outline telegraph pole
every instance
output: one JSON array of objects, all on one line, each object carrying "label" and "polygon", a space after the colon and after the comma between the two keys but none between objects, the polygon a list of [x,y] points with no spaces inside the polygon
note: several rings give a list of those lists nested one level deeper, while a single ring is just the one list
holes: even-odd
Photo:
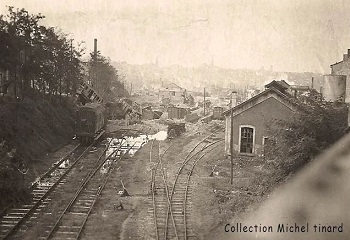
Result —
[{"label": "telegraph pole", "polygon": [[238,93],[236,91],[232,91],[231,94],[230,106],[231,110],[230,115],[230,153],[231,171],[231,175],[230,180],[231,186],[233,183],[233,152],[234,154],[233,147],[233,106],[233,94],[234,94]]},{"label": "telegraph pole", "polygon": [[204,89],[204,100],[203,104],[204,110],[204,117],[205,115],[205,111],[206,113],[205,109],[206,111],[205,106],[205,87]]},{"label": "telegraph pole", "polygon": [[95,89],[96,91],[97,79],[96,80],[97,72],[97,39],[94,39],[94,44],[93,61],[93,66],[92,70],[93,69],[92,73],[91,86],[93,86]]}]

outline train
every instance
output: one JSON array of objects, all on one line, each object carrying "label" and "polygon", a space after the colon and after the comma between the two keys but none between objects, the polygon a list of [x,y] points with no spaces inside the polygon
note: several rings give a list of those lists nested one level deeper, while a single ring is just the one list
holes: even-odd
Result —
[{"label": "train", "polygon": [[75,131],[76,137],[80,142],[85,143],[89,143],[93,141],[105,128],[107,124],[108,120],[122,119],[135,120],[140,119],[142,115],[141,108],[137,103],[131,100],[127,99],[122,99],[116,102],[109,102],[105,104],[101,102],[93,102],[85,103],[85,105],[80,106],[76,112],[75,121]]},{"label": "train", "polygon": [[107,123],[106,113],[106,109],[102,104],[98,103],[88,103],[80,107],[76,112],[75,127],[76,136],[80,142],[85,143],[90,143],[95,139],[98,134],[102,133]]}]

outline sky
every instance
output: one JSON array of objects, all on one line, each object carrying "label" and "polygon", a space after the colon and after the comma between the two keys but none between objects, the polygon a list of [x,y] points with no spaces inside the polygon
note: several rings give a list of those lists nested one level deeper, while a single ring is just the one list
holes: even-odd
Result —
[{"label": "sky", "polygon": [[41,13],[46,17],[41,23],[48,26],[54,26],[67,33],[78,42],[83,42],[87,52],[93,51],[93,39],[98,38],[98,48],[102,54],[114,61],[124,61],[131,64],[157,63],[161,66],[167,66],[177,64],[187,67],[195,67],[205,63],[227,68],[239,68],[268,69],[272,66],[274,70],[281,71],[330,73],[329,65],[342,60],[343,55],[350,46],[350,1],[343,0],[158,0],[25,0],[1,0],[0,7],[0,13],[6,14],[6,4],[18,8],[24,8],[33,14]]}]

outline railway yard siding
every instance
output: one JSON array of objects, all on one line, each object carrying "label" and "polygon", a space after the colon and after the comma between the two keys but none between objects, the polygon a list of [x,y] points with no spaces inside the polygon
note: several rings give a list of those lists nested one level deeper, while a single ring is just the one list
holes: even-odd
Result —
[{"label": "railway yard siding", "polygon": [[[100,193],[88,197],[94,200],[94,205],[89,211],[85,224],[81,232],[81,239],[157,239],[155,228],[160,239],[172,239],[177,235],[179,239],[213,239],[211,232],[233,216],[238,216],[248,209],[253,209],[253,205],[262,201],[278,182],[278,176],[271,170],[266,162],[259,159],[235,159],[234,172],[234,184],[230,186],[230,165],[224,154],[224,122],[216,120],[204,124],[198,123],[186,123],[186,131],[179,136],[166,140],[167,125],[159,120],[147,120],[142,123],[126,126],[117,120],[110,120],[106,129],[106,138],[101,137],[101,142],[85,156],[81,162],[67,175],[67,179],[49,199],[44,207],[36,218],[30,219],[27,230],[20,232],[15,232],[14,239],[46,239],[47,231],[51,231],[54,223],[72,198],[83,181],[83,175],[90,169],[87,164],[96,160],[106,144],[117,144],[122,141],[129,147],[140,146],[137,152],[128,154],[116,163]],[[67,227],[72,215],[77,214],[75,221],[83,213],[79,207],[82,202],[87,208],[86,198],[75,201],[72,207],[53,231],[53,236],[65,234],[76,234],[76,229]],[[167,206],[170,202],[173,216],[166,219]],[[97,185],[91,185],[93,189],[82,188],[88,194],[99,189]],[[99,179],[104,181],[103,172],[99,170],[93,179]],[[56,159],[70,151],[72,147],[61,150]],[[154,169],[158,169],[158,179],[153,183]],[[131,196],[121,196],[124,187]],[[160,165],[156,164],[158,159],[162,159]],[[109,141],[117,136],[119,140]],[[177,184],[173,182],[178,175]],[[163,178],[166,182],[162,186]],[[140,145],[138,139],[143,141]],[[186,158],[189,162],[184,164]],[[137,142],[135,146],[132,141]]]}]

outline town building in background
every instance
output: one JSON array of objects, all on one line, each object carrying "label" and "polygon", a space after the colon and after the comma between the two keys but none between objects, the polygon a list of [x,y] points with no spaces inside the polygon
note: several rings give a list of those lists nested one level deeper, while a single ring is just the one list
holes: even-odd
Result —
[{"label": "town building in background", "polygon": [[173,105],[179,104],[183,104],[187,98],[187,96],[186,89],[181,87],[174,83],[172,83],[164,87],[159,90],[159,97],[162,103],[166,105],[171,104],[175,104]]},{"label": "town building in background", "polygon": [[[349,80],[350,74],[350,49],[348,49],[346,54],[343,54],[343,60],[339,62],[333,63],[335,64],[330,65],[331,69],[331,75],[343,75],[347,77]],[[345,77],[339,76],[332,77],[329,75],[325,75],[327,79],[325,79],[325,83],[327,84],[331,84],[334,88],[333,89],[339,89],[343,88],[345,81]],[[345,102],[350,103],[350,85],[349,83],[347,87],[345,83],[346,89],[346,91],[345,96],[346,94]],[[328,86],[323,86],[323,92],[325,88],[326,87]],[[340,85],[339,88],[335,86]],[[327,94],[332,94],[329,92],[327,92]],[[338,90],[334,91],[338,92]]]}]

